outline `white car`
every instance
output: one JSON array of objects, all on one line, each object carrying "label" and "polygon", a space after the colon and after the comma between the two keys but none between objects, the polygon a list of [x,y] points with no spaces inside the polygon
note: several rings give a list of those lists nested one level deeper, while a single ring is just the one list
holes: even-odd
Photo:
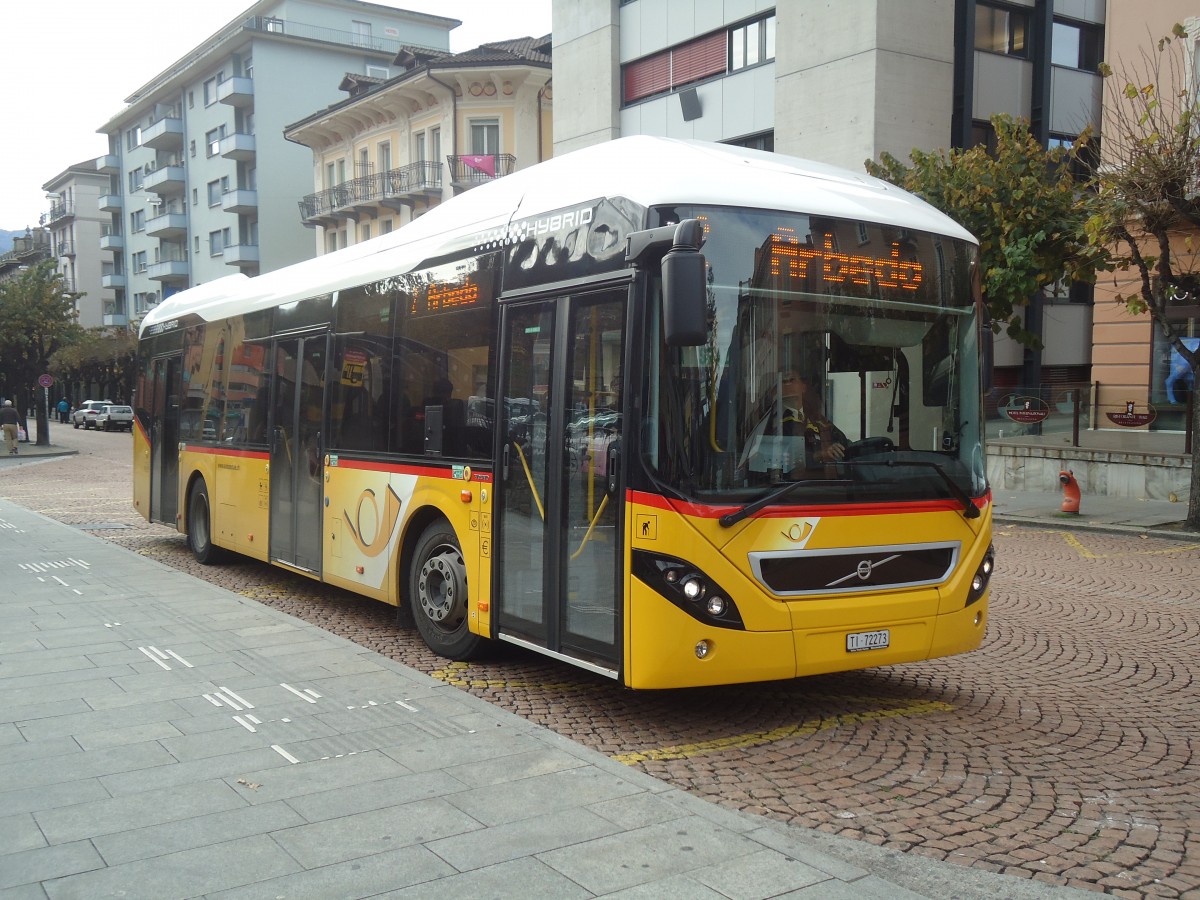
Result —
[{"label": "white car", "polygon": [[112,400],[89,400],[82,403],[72,414],[72,423],[74,428],[84,427],[85,429],[94,428],[97,415],[104,406],[113,404]]},{"label": "white car", "polygon": [[106,431],[119,430],[132,431],[133,419],[133,410],[129,405],[103,405],[95,418],[93,427]]}]

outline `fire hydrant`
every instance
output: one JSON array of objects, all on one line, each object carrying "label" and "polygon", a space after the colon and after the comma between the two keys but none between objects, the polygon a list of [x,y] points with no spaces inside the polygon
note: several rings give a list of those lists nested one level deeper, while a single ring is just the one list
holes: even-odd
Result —
[{"label": "fire hydrant", "polygon": [[1079,514],[1081,494],[1080,487],[1071,470],[1062,470],[1059,475],[1059,480],[1062,485],[1063,497],[1061,508],[1064,513]]}]

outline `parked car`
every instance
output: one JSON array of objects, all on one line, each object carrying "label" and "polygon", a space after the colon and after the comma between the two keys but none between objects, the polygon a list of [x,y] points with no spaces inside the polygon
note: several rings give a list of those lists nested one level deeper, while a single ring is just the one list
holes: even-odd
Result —
[{"label": "parked car", "polygon": [[101,409],[106,405],[113,405],[113,400],[89,400],[81,403],[72,414],[72,423],[74,428],[84,427],[86,429],[95,427],[95,420]]},{"label": "parked car", "polygon": [[132,431],[133,419],[133,412],[132,407],[125,405],[114,405],[103,405],[95,418],[94,427],[105,431],[120,430]]}]

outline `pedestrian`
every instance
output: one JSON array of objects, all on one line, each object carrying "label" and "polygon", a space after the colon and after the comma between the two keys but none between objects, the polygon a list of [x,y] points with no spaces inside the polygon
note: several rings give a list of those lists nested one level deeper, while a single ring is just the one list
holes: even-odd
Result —
[{"label": "pedestrian", "polygon": [[70,404],[65,397],[60,399],[57,408],[60,423],[65,424],[68,422],[68,416],[70,408]]},{"label": "pedestrian", "polygon": [[6,446],[10,455],[18,455],[17,447],[18,431],[21,420],[11,400],[5,400],[0,410],[0,428],[2,428]]}]

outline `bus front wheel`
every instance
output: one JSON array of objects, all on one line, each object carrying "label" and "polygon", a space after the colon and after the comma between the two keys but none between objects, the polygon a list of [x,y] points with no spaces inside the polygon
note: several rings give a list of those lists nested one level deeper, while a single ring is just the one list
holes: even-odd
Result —
[{"label": "bus front wheel", "polygon": [[465,564],[458,540],[449,525],[443,521],[434,523],[427,527],[416,544],[410,578],[409,600],[418,631],[430,649],[442,656],[456,660],[468,660],[479,653],[482,639],[469,630],[467,576]]},{"label": "bus front wheel", "polygon": [[188,507],[188,526],[187,543],[195,559],[203,565],[210,565],[219,562],[223,556],[223,552],[212,543],[211,530],[211,515],[209,498],[204,479],[198,479],[191,489]]}]

